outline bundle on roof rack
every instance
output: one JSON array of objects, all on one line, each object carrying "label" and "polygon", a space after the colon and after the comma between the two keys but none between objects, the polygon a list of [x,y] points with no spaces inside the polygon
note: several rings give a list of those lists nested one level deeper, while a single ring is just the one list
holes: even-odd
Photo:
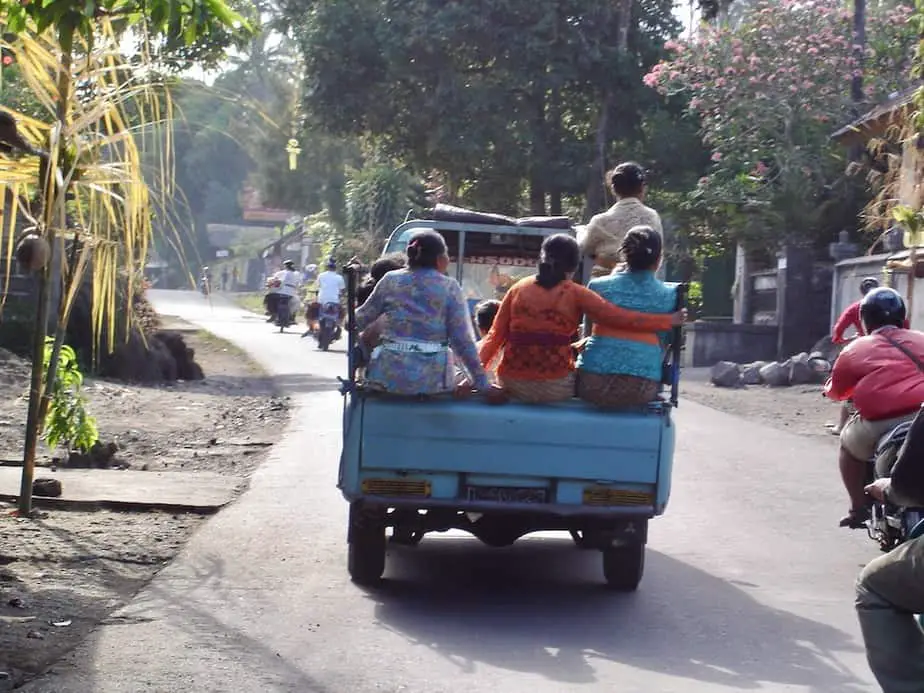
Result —
[{"label": "bundle on roof rack", "polygon": [[426,216],[430,219],[440,221],[463,223],[472,223],[490,225],[525,226],[544,228],[550,228],[566,230],[571,228],[571,220],[567,217],[537,217],[515,218],[509,216],[491,213],[480,212],[445,204],[437,204]]}]

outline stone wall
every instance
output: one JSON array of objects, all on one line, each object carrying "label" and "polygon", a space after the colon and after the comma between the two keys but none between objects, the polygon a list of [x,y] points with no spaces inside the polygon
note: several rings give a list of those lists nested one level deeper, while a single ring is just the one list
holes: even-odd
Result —
[{"label": "stone wall", "polygon": [[699,367],[712,366],[721,361],[744,363],[761,360],[771,361],[776,359],[778,346],[778,328],[773,325],[760,325],[736,324],[729,322],[698,321],[685,326],[685,345],[683,359],[683,367]]}]

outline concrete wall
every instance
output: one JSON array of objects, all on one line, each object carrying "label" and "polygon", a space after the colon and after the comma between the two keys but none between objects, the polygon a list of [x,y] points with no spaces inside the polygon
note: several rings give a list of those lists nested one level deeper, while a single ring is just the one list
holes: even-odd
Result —
[{"label": "concrete wall", "polygon": [[[897,253],[863,256],[842,261],[836,265],[832,290],[832,308],[830,320],[832,326],[843,310],[852,303],[860,299],[859,284],[863,278],[871,276],[879,279],[883,285],[892,286],[907,300],[908,296],[908,275],[904,273],[894,273],[885,271],[886,262],[891,258],[907,258],[907,251]],[[912,329],[924,329],[924,280],[915,280],[910,317]]]},{"label": "concrete wall", "polygon": [[760,360],[773,360],[777,359],[778,337],[778,327],[771,325],[736,324],[729,322],[698,321],[685,326],[685,346],[682,365],[686,367],[709,367],[720,361],[731,361],[744,363]]},{"label": "concrete wall", "polygon": [[886,284],[884,272],[885,264],[891,253],[862,256],[841,261],[836,264],[833,275],[831,309],[829,322],[832,328],[837,319],[846,307],[860,299],[859,286],[863,278],[871,276]]}]

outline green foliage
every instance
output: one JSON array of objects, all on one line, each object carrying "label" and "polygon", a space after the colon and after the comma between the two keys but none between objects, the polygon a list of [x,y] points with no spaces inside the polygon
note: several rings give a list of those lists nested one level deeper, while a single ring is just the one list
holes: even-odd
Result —
[{"label": "green foliage", "polygon": [[403,221],[409,212],[419,212],[424,205],[422,186],[405,171],[394,164],[374,162],[360,170],[351,172],[346,187],[346,231],[353,235],[369,235],[383,240]]},{"label": "green foliage", "polygon": [[664,39],[680,31],[669,0],[625,4],[633,9],[624,46],[616,40],[622,24],[621,4],[600,0],[489,0],[481,3],[371,0],[287,0],[283,9],[302,50],[306,73],[304,104],[307,131],[323,131],[343,137],[371,137],[377,146],[419,172],[437,172],[443,177],[445,201],[513,213],[523,210],[528,195],[533,213],[555,211],[562,196],[583,195],[592,184],[598,188],[602,171],[590,165],[597,153],[598,129],[603,131],[607,156],[626,158],[637,155],[644,120],[658,106],[653,94],[643,89],[639,80],[646,69],[663,56]]},{"label": "green foliage", "polygon": [[122,32],[133,30],[158,42],[157,46],[147,45],[147,49],[158,48],[166,56],[174,60],[183,55],[187,61],[215,62],[222,57],[227,48],[244,40],[250,31],[249,24],[222,0],[49,0],[30,2],[15,0],[0,0],[0,11],[5,17],[6,31],[17,34],[35,27],[38,34],[50,27],[55,29],[63,51],[70,54],[76,37],[83,37],[88,43],[93,41],[101,18],[117,22],[116,28]]},{"label": "green foliage", "polygon": [[688,286],[687,301],[687,307],[691,319],[695,319],[700,316],[702,310],[703,300],[702,281],[691,281]]},{"label": "green foliage", "polygon": [[49,448],[55,448],[62,444],[70,451],[76,450],[86,454],[98,440],[98,431],[95,419],[87,410],[85,397],[80,392],[83,382],[83,378],[76,353],[70,346],[62,345],[56,369],[51,385],[47,383],[48,370],[55,341],[53,337],[47,337],[46,341],[43,366],[46,378],[45,387],[50,389],[50,399],[47,413],[44,423],[43,435]]}]

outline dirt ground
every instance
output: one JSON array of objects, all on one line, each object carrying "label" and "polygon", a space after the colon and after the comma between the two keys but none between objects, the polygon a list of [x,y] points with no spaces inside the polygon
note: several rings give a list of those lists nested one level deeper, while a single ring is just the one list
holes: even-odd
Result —
[{"label": "dirt ground", "polygon": [[[162,567],[169,562],[205,518],[201,516],[146,513],[40,511],[34,519],[17,518],[12,505],[0,504],[0,692],[39,672],[79,642],[98,623],[131,598]],[[212,471],[246,478],[264,460],[277,433],[288,418],[288,402],[276,396],[270,379],[233,347],[185,324],[167,324],[165,328],[182,330],[206,376],[205,380],[150,387],[88,379],[85,386],[90,412],[97,417],[102,441],[119,443],[118,462],[137,470]],[[28,365],[0,350],[0,460],[20,460],[28,383]],[[42,448],[40,464],[51,464],[51,452]],[[50,475],[39,468],[37,476]],[[105,473],[120,474],[116,468]]]},{"label": "dirt ground", "polygon": [[780,388],[771,388],[764,386],[750,386],[738,389],[720,388],[714,386],[709,382],[708,369],[685,369],[682,374],[680,387],[681,399],[687,398],[720,411],[754,421],[792,433],[836,440],[826,425],[836,423],[839,416],[839,405],[823,397],[821,385],[809,385]]}]

